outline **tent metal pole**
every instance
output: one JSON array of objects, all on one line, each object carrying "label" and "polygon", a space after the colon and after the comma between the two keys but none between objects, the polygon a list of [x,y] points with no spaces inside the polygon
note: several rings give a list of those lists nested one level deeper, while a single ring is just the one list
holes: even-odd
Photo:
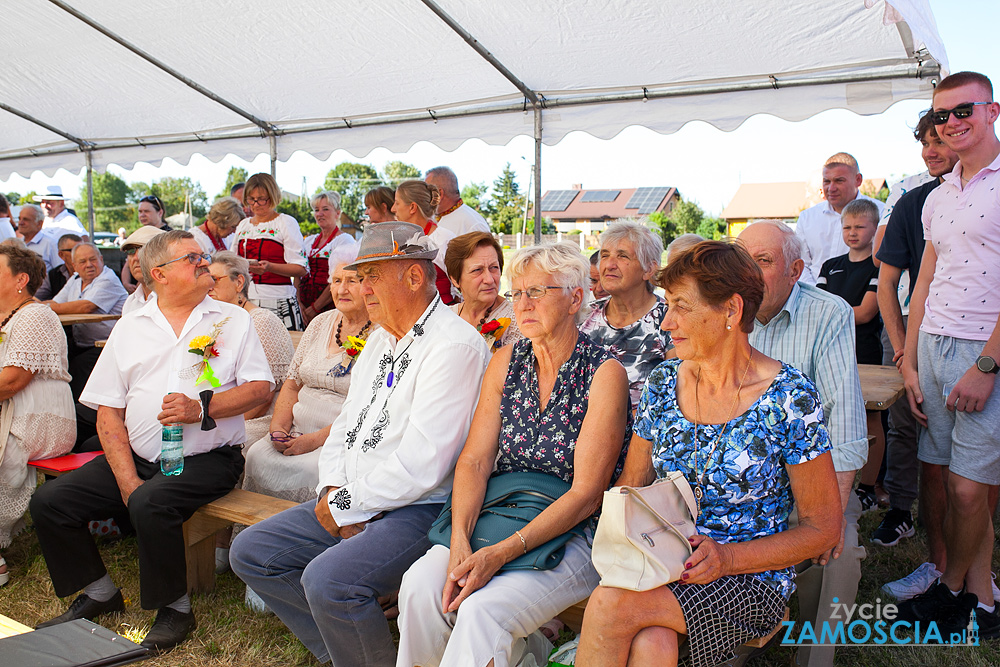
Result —
[{"label": "tent metal pole", "polygon": [[542,142],[542,109],[540,104],[534,105],[534,179],[534,236],[536,245],[540,245],[542,233],[541,212],[541,164]]},{"label": "tent metal pole", "polygon": [[440,7],[434,0],[420,0],[426,6],[455,32],[476,52],[496,69],[522,93],[532,105],[540,104],[540,97],[515,75],[463,27]]},{"label": "tent metal pole", "polygon": [[268,139],[270,159],[270,173],[272,178],[276,178],[276,165],[277,159],[276,136],[273,134],[268,134]]},{"label": "tent metal pole", "polygon": [[79,20],[162,71],[168,74],[199,93],[244,118],[268,133],[277,132],[277,128],[211,91],[129,42],[125,39],[97,22],[62,0],[49,0],[50,3],[65,11]]},{"label": "tent metal pole", "polygon": [[95,218],[93,190],[93,170],[92,149],[85,149],[86,167],[87,196],[89,231],[90,242],[94,242],[95,226]]}]

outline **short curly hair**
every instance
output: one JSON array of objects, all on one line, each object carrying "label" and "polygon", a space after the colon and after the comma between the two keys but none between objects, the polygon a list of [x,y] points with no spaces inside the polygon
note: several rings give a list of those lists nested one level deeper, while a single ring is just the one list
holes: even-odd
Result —
[{"label": "short curly hair", "polygon": [[28,274],[28,281],[26,288],[29,296],[33,296],[41,285],[46,275],[45,264],[39,255],[28,249],[11,244],[2,244],[0,248],[0,256],[6,257],[8,266],[13,276]]}]

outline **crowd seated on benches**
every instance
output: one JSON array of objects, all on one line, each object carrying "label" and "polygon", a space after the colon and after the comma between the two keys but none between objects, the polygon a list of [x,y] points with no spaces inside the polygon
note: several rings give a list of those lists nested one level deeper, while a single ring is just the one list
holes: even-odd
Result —
[{"label": "crowd seated on benches", "polygon": [[[55,243],[27,207],[19,240],[0,241],[0,520],[0,549],[8,546],[28,505],[57,596],[81,595],[43,627],[118,611],[124,604],[86,525],[115,511],[130,517],[138,542],[141,605],[157,614],[144,646],[163,652],[185,640],[196,624],[188,591],[210,588],[214,532],[233,522],[248,524],[232,541],[231,568],[321,663],[380,665],[513,665],[538,648],[537,633],[568,608],[584,605],[578,665],[743,664],[739,646],[771,635],[797,594],[799,620],[820,628],[834,607],[856,598],[865,549],[858,535],[858,516],[878,506],[878,450],[867,443],[879,415],[866,416],[858,373],[857,339],[863,332],[875,359],[873,301],[889,315],[885,362],[901,370],[910,417],[926,427],[919,440],[897,410],[889,423],[885,485],[897,496],[872,542],[889,548],[914,534],[910,505],[922,493],[930,553],[916,572],[882,588],[900,600],[900,618],[961,629],[974,617],[982,640],[1000,637],[1000,620],[989,576],[1000,455],[992,447],[1000,398],[993,386],[1000,356],[996,271],[1000,147],[992,127],[1000,112],[985,76],[962,72],[942,80],[916,134],[929,168],[926,180],[896,187],[869,248],[879,204],[864,200],[857,160],[838,152],[823,163],[825,201],[804,211],[795,230],[780,220],[754,221],[734,241],[679,237],[662,268],[663,240],[639,221],[610,224],[591,263],[573,244],[522,248],[507,258],[510,293],[502,295],[503,247],[465,210],[450,170],[367,193],[370,218],[359,243],[340,237],[330,193],[318,198],[322,232],[306,247],[297,221],[277,211],[282,192],[269,174],[255,174],[236,194],[250,216],[237,224],[232,249],[210,255],[189,232],[150,230],[137,240],[126,269],[139,285],[101,350],[85,324],[63,336],[54,312],[117,312],[120,283],[111,286],[92,245],[64,237],[73,269],[51,309],[28,298],[60,262]],[[599,585],[589,546],[603,492],[612,484],[640,486],[679,472],[699,497],[691,555],[679,580],[643,593]],[[558,498],[512,535],[483,544],[473,535],[489,495],[509,476],[533,474],[561,487]],[[105,454],[35,489],[25,461],[64,454],[74,439],[71,380]],[[563,543],[559,564],[525,571],[516,564],[556,537]],[[914,271],[912,323],[886,303],[910,304],[895,291],[904,267]],[[833,646],[798,648],[797,665],[831,665]],[[181,457],[164,456],[160,437],[170,425],[182,425]],[[399,595],[399,640],[394,642],[383,606]],[[302,329],[304,309],[310,322],[295,353],[289,331]],[[851,216],[863,208],[865,236],[859,241]],[[220,251],[225,224],[204,236]],[[844,285],[840,271],[864,276],[863,284]],[[960,290],[941,276],[947,269],[963,279]],[[883,272],[893,280],[892,294],[882,294]],[[0,559],[0,586],[11,576]]]}]

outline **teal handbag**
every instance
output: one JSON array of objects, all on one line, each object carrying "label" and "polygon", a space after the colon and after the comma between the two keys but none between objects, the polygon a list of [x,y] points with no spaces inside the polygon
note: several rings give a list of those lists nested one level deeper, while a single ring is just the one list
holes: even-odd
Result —
[{"label": "teal handbag", "polygon": [[[470,545],[474,553],[484,547],[499,543],[521,529],[570,489],[571,485],[557,477],[542,472],[522,471],[495,475],[488,480],[482,508],[470,539]],[[591,519],[586,519],[568,531],[531,550],[502,566],[500,570],[547,570],[556,567],[562,560],[567,542],[575,535],[585,537],[585,529]],[[428,538],[432,543],[450,547],[452,527],[452,499],[450,495],[441,513],[428,530]]]}]

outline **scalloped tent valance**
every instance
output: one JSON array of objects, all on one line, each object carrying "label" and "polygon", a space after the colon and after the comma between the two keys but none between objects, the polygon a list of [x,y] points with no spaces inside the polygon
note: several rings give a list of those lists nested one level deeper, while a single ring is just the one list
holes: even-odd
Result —
[{"label": "scalloped tent valance", "polygon": [[361,3],[338,0],[172,0],[20,0],[4,8],[5,66],[0,69],[0,178],[88,166],[159,164],[166,156],[184,164],[197,153],[217,162],[229,153],[248,160],[269,152],[273,163],[301,150],[323,159],[339,148],[360,156],[379,146],[401,153],[421,139],[451,150],[473,136],[498,145],[524,133],[550,145],[576,129],[607,139],[633,124],[667,134],[696,119],[730,131],[756,113],[797,121],[834,107],[872,115],[903,99],[929,98],[933,81],[947,69],[946,55],[927,0],[826,0],[772,0],[738,3],[721,0],[369,0]]}]

